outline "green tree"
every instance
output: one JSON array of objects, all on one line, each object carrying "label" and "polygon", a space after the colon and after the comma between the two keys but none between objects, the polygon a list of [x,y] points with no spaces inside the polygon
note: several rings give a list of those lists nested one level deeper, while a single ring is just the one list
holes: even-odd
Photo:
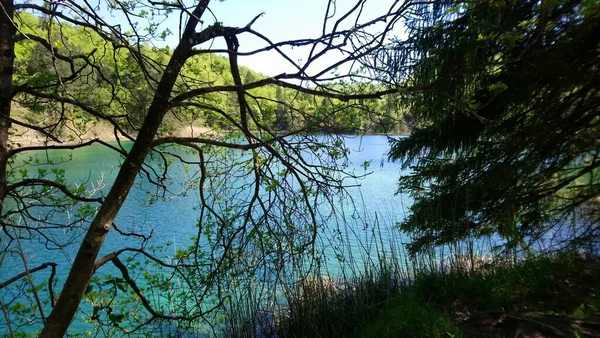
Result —
[{"label": "green tree", "polygon": [[[334,99],[336,111],[322,116],[343,116],[345,107],[355,107],[389,93],[406,90],[399,86],[382,90],[378,86],[348,93],[323,85],[354,74],[323,78],[337,68],[355,64],[378,46],[409,8],[382,13],[378,20],[362,17],[364,0],[360,0],[339,17],[324,16],[322,37],[273,43],[253,28],[256,18],[243,27],[229,27],[212,17],[209,0],[188,2],[104,1],[90,3],[79,1],[25,1],[1,0],[0,29],[0,265],[13,257],[22,258],[23,272],[0,281],[0,289],[16,295],[32,294],[22,299],[0,299],[6,335],[21,334],[13,329],[26,327],[38,329],[43,337],[63,337],[84,300],[91,311],[79,313],[111,335],[138,332],[151,323],[166,321],[185,327],[202,321],[226,305],[227,295],[254,291],[255,284],[244,290],[235,282],[252,281],[266,270],[284,274],[281,263],[314,256],[319,230],[329,216],[320,214],[316,206],[333,200],[332,195],[343,191],[345,174],[341,158],[347,153],[342,141],[334,135],[311,135],[297,116],[307,120],[315,111],[314,98]],[[169,189],[169,181],[177,165],[190,176],[187,189],[197,191],[197,232],[187,247],[178,249],[171,261],[161,250],[150,245],[153,231],[138,231],[114,222],[136,180],[143,180],[153,187],[147,202],[180,196]],[[122,157],[116,179],[107,186],[106,194],[86,188],[85,182],[73,181],[46,158],[17,161],[35,150],[77,149],[99,144]],[[238,61],[242,57],[270,50],[279,52],[285,62],[291,59],[281,51],[294,46],[306,46],[312,51],[302,64],[291,62],[297,71],[267,77],[257,73],[244,79]],[[238,136],[218,138],[195,135],[191,137],[163,136],[161,132],[170,121],[200,117],[216,117]],[[77,253],[59,284],[55,278],[56,261],[30,268],[21,250],[34,242],[43,242],[49,250],[75,249]],[[173,49],[150,47],[169,34],[169,27],[160,28],[165,16],[182,18],[179,39]],[[272,112],[281,103],[294,118],[288,120],[284,134],[264,122],[264,111]],[[85,122],[103,123],[113,128],[117,143],[95,138],[85,138]],[[40,144],[24,145],[9,141],[9,134],[21,130],[38,133],[45,139]],[[254,35],[268,46],[259,50],[239,52],[238,34]],[[128,246],[99,256],[109,233],[127,237]],[[172,304],[170,310],[150,302],[150,296],[158,293]],[[116,276],[98,272],[105,264],[113,264]],[[328,118],[319,121],[326,131],[338,119]],[[371,36],[372,26],[385,21],[387,26]],[[220,299],[213,308],[206,308],[206,300]],[[342,56],[333,63],[326,61],[331,53]],[[224,41],[225,49],[213,47],[214,40]],[[59,219],[60,214],[72,216],[66,221]],[[147,266],[158,270],[157,274],[146,271]],[[346,46],[353,46],[355,52],[347,53]],[[140,287],[139,281],[144,280],[149,287]],[[74,236],[52,236],[57,232]],[[75,136],[59,131],[69,129]]]},{"label": "green tree", "polygon": [[[409,37],[406,41],[399,41],[380,53],[380,59],[387,59],[387,76],[426,89],[405,101],[415,121],[410,137],[393,141],[390,157],[402,161],[403,168],[412,168],[412,173],[400,179],[400,190],[411,194],[414,200],[410,215],[401,225],[402,229],[415,235],[410,247],[414,252],[467,238],[498,235],[506,242],[506,247],[544,248],[551,244],[563,247],[568,243],[581,245],[581,241],[597,243],[600,237],[598,203],[600,192],[600,86],[599,80],[600,48],[600,4],[596,1],[502,1],[478,0],[474,1],[447,1],[422,6],[408,21]],[[557,243],[548,241],[555,236],[566,241]]]},{"label": "green tree", "polygon": [[274,128],[277,130],[287,130],[290,125],[290,120],[291,118],[285,105],[286,101],[284,92],[281,88],[277,88],[276,91],[277,107],[275,113],[276,118],[274,124]]}]

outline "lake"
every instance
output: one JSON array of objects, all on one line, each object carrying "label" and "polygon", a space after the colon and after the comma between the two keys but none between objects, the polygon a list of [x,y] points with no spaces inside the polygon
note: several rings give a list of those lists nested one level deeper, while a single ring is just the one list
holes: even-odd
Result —
[{"label": "lake", "polygon": [[[324,251],[324,268],[334,275],[342,270],[339,255],[356,255],[353,261],[358,267],[372,255],[377,255],[375,245],[406,242],[394,227],[396,223],[404,218],[407,208],[411,203],[410,198],[396,193],[398,177],[402,174],[398,164],[387,161],[388,139],[380,134],[360,137],[344,137],[343,142],[349,150],[347,171],[361,175],[368,173],[364,178],[346,180],[348,197],[332,198],[333,206],[323,202],[319,207],[319,214],[328,216],[321,219],[326,223],[320,230],[318,250]],[[149,202],[157,189],[140,176],[129,194],[115,222],[123,232],[139,232],[153,236],[146,245],[157,246],[168,244],[163,250],[165,257],[175,257],[178,249],[190,246],[198,234],[199,204],[199,191],[192,189],[186,190],[188,182],[199,179],[184,165],[175,167],[170,173],[169,190],[177,192]],[[34,165],[26,163],[30,158],[44,161],[63,162],[52,166],[63,170],[67,182],[77,182],[97,191],[96,196],[106,192],[117,173],[120,158],[114,151],[98,145],[75,151],[60,150],[32,153],[20,156],[16,162],[29,170],[29,175],[39,169],[50,168],[46,165]],[[82,228],[57,229],[49,231],[55,240],[75,243],[60,248],[52,247],[35,235],[28,241],[20,241],[30,269],[45,262],[56,262],[59,282],[64,280],[77,249],[77,243],[84,231],[85,223]],[[0,262],[0,282],[5,280],[23,271],[23,263],[20,256],[14,253],[2,256]],[[138,239],[120,235],[112,229],[99,255],[104,255],[124,247],[134,247],[140,243]],[[31,301],[31,295],[17,295],[14,288],[8,287],[0,291],[3,301],[17,303],[20,296],[24,300]],[[59,224],[76,218],[76,212],[47,215],[45,209],[39,208],[39,217],[47,216]],[[71,333],[82,333],[90,327],[80,317],[71,325]],[[236,200],[249,197],[241,183],[239,192],[229,197],[234,205]],[[115,268],[109,264],[98,271],[98,275],[116,274]],[[45,271],[35,274],[36,282],[45,281],[49,272]],[[8,331],[3,320],[0,324],[0,335]],[[39,329],[34,321],[25,331]],[[0,236],[2,248],[9,242]],[[224,198],[214,193],[208,199]],[[180,153],[185,160],[193,155]],[[235,172],[226,174],[235,177]],[[229,184],[240,184],[229,180]],[[336,244],[334,238],[341,239]],[[215,170],[219,169],[216,161]],[[364,163],[371,163],[367,168]],[[330,211],[336,209],[335,215]]]}]

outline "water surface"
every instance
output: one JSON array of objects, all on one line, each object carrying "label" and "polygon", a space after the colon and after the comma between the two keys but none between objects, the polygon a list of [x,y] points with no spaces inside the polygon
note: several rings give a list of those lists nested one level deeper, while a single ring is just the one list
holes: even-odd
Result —
[{"label": "water surface", "polygon": [[[411,202],[407,197],[397,194],[397,181],[401,173],[398,164],[387,161],[388,139],[380,134],[361,137],[344,137],[344,143],[350,151],[348,156],[349,164],[348,170],[360,174],[368,174],[363,179],[346,181],[350,186],[347,191],[352,198],[339,200],[340,217],[331,219],[322,231],[324,237],[340,235],[345,239],[350,254],[355,253],[358,261],[368,259],[368,255],[377,253],[370,247],[375,240],[384,243],[405,241],[394,227],[397,222],[403,219],[407,208]],[[197,234],[198,212],[198,192],[193,190],[182,196],[169,195],[151,204],[147,203],[155,188],[139,176],[114,222],[123,230],[153,234],[151,244],[159,245],[172,242],[173,255],[177,247],[186,247],[192,243],[191,238]],[[112,150],[99,145],[77,150],[58,150],[30,153],[21,156],[16,162],[34,159],[59,163],[51,167],[63,169],[67,182],[79,182],[91,189],[97,189],[97,196],[107,192],[117,174],[121,157]],[[46,262],[58,262],[57,273],[61,282],[65,279],[71,262],[76,253],[77,245],[70,245],[60,249],[49,250],[42,240],[34,240],[21,243],[30,268]],[[136,239],[121,236],[112,229],[100,253],[104,255],[124,247],[135,247]],[[4,256],[0,266],[0,280],[5,280],[23,271],[23,264],[17,254]],[[172,170],[172,189],[180,191],[192,174],[180,167]],[[332,259],[327,260],[328,268],[334,272],[339,261],[333,258],[339,250],[322,241],[324,252]],[[77,244],[85,229],[62,229],[53,232],[54,236],[68,236]],[[80,319],[76,319],[71,328],[73,332],[83,332],[87,327]],[[100,269],[99,274],[115,273],[114,267],[108,265]],[[33,171],[51,166],[24,165],[28,170]],[[72,217],[68,215],[54,215],[55,219]],[[7,288],[0,291],[0,296],[7,297]],[[40,272],[38,278],[48,278],[46,272]],[[6,332],[6,324],[0,324],[0,332]],[[362,166],[366,162],[371,163],[366,169]]]}]

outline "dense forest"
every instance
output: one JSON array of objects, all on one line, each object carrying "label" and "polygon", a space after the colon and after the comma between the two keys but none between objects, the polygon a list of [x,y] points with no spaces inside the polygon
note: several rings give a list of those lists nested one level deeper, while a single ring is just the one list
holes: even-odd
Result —
[{"label": "dense forest", "polygon": [[[14,77],[15,85],[37,87],[54,80],[57,75],[65,78],[77,76],[77,81],[70,81],[64,88],[70,95],[79,100],[90,100],[89,93],[93,91],[93,105],[102,105],[111,100],[118,100],[108,114],[120,117],[114,119],[124,130],[135,133],[140,127],[155,90],[151,82],[144,81],[145,76],[157,78],[161,76],[161,69],[172,54],[170,47],[152,47],[149,43],[139,46],[142,57],[151,63],[149,69],[143,70],[137,62],[132,62],[132,55],[115,45],[107,42],[95,32],[68,24],[54,25],[45,19],[26,13],[19,15],[17,23],[27,38],[16,45],[15,73]],[[329,131],[339,133],[359,134],[370,133],[403,134],[408,132],[399,100],[388,94],[385,99],[350,105],[334,98],[326,98],[283,87],[265,86],[247,91],[249,108],[255,113],[250,124],[256,130],[257,124],[278,132],[305,130],[312,132]],[[207,95],[198,107],[182,107],[171,111],[165,118],[160,128],[159,135],[168,135],[183,127],[196,125],[213,128],[217,131],[231,131],[235,122],[227,120],[218,111],[230,112],[239,111],[239,103],[235,93]],[[220,54],[199,54],[192,62],[186,62],[178,84],[185,88],[188,81],[212,86],[230,85],[234,83],[227,58]],[[52,125],[58,117],[47,116],[51,111],[43,101],[24,96],[16,98],[18,117],[23,117],[28,123],[38,124],[40,120]],[[367,91],[369,86],[379,86],[371,83],[355,81],[347,83],[341,80],[328,85],[336,91],[349,94]],[[74,118],[73,123],[79,127],[92,128],[98,119],[75,107],[70,113]],[[71,64],[64,59],[65,55],[77,55],[96,58],[94,68],[80,73],[73,68],[82,67],[84,59]],[[242,83],[249,84],[267,77],[241,65],[239,72]],[[52,51],[39,43],[39,39],[47,39],[53,46]],[[99,85],[99,76],[110,78],[110,85]],[[210,103],[211,109],[202,108],[203,103]]]}]

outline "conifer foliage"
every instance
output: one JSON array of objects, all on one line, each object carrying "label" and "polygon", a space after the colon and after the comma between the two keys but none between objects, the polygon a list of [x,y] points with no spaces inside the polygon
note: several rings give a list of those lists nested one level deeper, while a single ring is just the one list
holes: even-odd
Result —
[{"label": "conifer foliage", "polygon": [[411,194],[415,201],[410,216],[400,225],[403,230],[412,232],[416,237],[411,246],[413,252],[467,238],[499,234],[507,242],[505,248],[545,248],[585,243],[596,243],[600,233],[598,203],[600,192],[600,76],[600,4],[595,1],[538,1],[520,0],[510,1],[478,0],[474,1],[447,1],[420,7],[408,20],[410,39],[395,45],[395,60],[410,65],[401,80],[428,89],[408,101],[415,123],[410,137],[394,141],[390,157],[413,169],[411,174],[400,179],[400,190]]}]

